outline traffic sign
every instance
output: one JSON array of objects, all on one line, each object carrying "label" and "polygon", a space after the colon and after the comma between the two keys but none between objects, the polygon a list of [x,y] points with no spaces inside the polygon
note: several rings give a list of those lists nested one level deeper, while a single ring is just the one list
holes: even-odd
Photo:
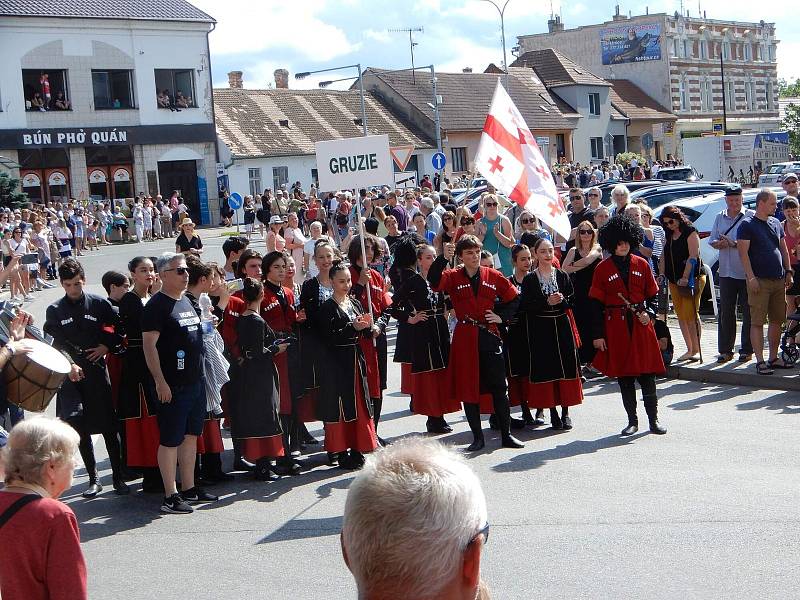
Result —
[{"label": "traffic sign", "polygon": [[417,173],[414,171],[409,171],[405,172],[398,172],[394,174],[395,182],[395,187],[399,189],[414,188],[417,184]]},{"label": "traffic sign", "polygon": [[654,141],[652,133],[646,133],[641,136],[641,144],[644,149],[650,151],[654,146]]},{"label": "traffic sign", "polygon": [[431,161],[433,168],[439,171],[445,168],[446,162],[446,158],[444,153],[440,152],[436,152],[432,157]]},{"label": "traffic sign", "polygon": [[404,171],[415,149],[414,145],[408,145],[404,146],[390,147],[390,152],[393,160],[400,171]]},{"label": "traffic sign", "polygon": [[233,210],[238,210],[242,207],[243,203],[243,198],[238,192],[234,192],[229,195],[228,200],[228,204]]}]

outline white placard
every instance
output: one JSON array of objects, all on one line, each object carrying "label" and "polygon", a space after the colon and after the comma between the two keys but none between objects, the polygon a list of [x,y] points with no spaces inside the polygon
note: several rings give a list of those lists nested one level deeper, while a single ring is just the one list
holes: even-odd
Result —
[{"label": "white placard", "polygon": [[318,142],[315,145],[319,184],[319,190],[324,191],[333,191],[347,189],[356,189],[394,183],[393,164],[389,149],[388,135],[376,135]]}]

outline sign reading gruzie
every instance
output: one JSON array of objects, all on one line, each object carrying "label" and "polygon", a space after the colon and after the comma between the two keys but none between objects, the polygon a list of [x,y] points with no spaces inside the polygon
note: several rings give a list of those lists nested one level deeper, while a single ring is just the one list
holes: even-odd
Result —
[{"label": "sign reading gruzie", "polygon": [[661,60],[661,25],[657,23],[648,24],[626,25],[604,28],[599,31],[603,65],[609,65],[657,60]]},{"label": "sign reading gruzie", "polygon": [[319,190],[332,191],[343,189],[355,189],[394,183],[393,164],[389,149],[389,142],[387,134],[318,142],[315,144],[317,165],[319,180]]}]

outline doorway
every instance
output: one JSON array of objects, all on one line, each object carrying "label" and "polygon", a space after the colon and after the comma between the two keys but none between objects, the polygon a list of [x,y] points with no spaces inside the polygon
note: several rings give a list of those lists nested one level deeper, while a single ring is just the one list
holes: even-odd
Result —
[{"label": "doorway", "polygon": [[158,175],[160,192],[165,199],[169,198],[173,191],[177,190],[188,208],[191,219],[196,223],[200,223],[200,212],[196,160],[183,160],[181,161],[170,161],[158,162]]}]

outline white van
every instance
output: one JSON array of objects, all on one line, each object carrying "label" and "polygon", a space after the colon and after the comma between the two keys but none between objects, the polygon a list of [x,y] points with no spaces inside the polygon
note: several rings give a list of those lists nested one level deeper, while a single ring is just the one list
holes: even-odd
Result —
[{"label": "white van", "polygon": [[800,161],[792,161],[790,162],[776,163],[770,166],[764,173],[759,176],[758,185],[760,187],[780,186],[785,174],[792,172],[800,174]]}]

